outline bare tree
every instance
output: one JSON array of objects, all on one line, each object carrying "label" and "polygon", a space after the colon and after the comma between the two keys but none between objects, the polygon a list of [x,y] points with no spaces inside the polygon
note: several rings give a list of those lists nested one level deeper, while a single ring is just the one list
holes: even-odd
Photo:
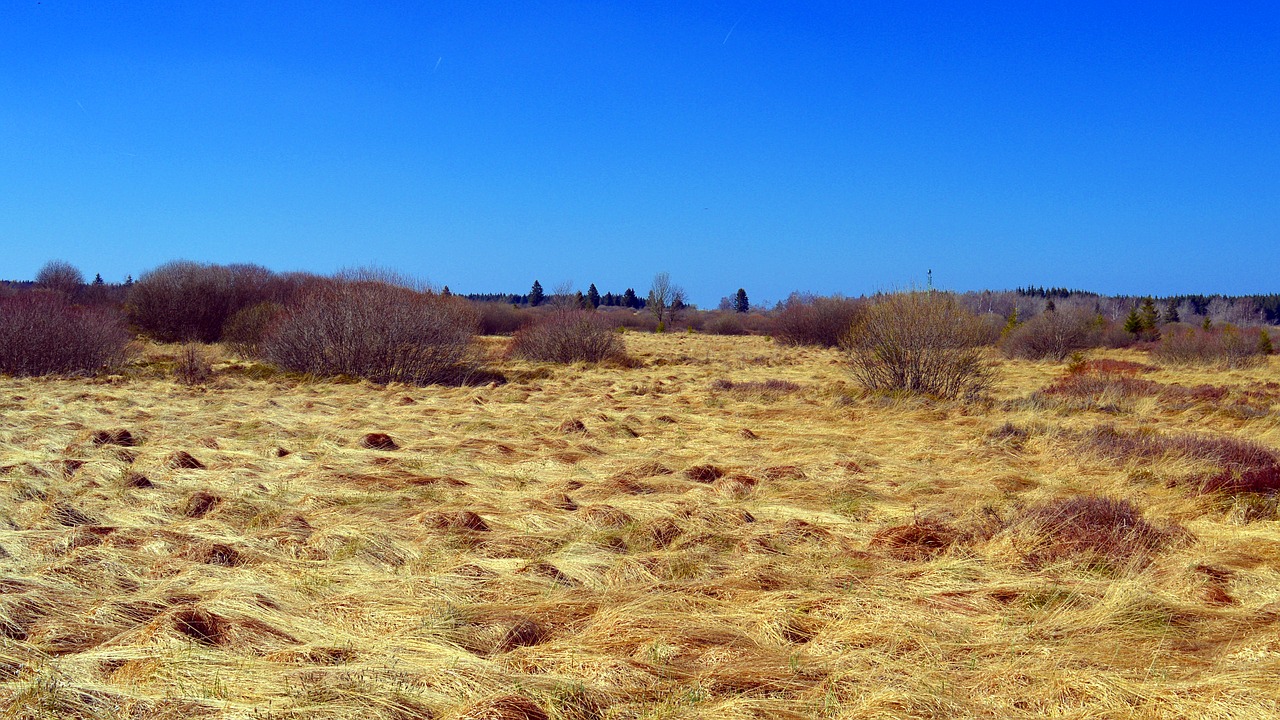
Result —
[{"label": "bare tree", "polygon": [[669,273],[664,271],[658,273],[654,276],[646,303],[646,309],[653,314],[660,324],[664,322],[664,318],[674,323],[676,314],[685,307],[684,302],[684,290],[679,286],[672,283]]}]

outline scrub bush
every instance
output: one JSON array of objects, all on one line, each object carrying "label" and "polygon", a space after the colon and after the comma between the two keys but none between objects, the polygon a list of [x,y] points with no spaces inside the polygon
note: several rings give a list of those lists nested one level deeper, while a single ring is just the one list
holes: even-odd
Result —
[{"label": "scrub bush", "polygon": [[126,347],[131,339],[119,311],[73,305],[64,295],[37,291],[22,293],[0,299],[0,372],[15,375],[33,376],[53,374],[64,375],[90,375],[109,369],[124,360]]},{"label": "scrub bush", "polygon": [[265,335],[260,348],[260,358],[284,369],[321,376],[354,376],[377,382],[398,382],[421,385],[452,381],[466,373],[466,363],[479,319],[473,306],[463,299],[391,285],[380,281],[339,279],[316,284],[287,306]]},{"label": "scrub bush", "polygon": [[583,310],[560,310],[522,328],[515,333],[510,351],[513,356],[530,360],[561,363],[584,362],[600,362],[605,360],[625,358],[625,350],[623,342],[606,318],[595,312]]},{"label": "scrub bush", "polygon": [[958,398],[980,394],[990,386],[992,375],[983,358],[982,342],[987,335],[983,322],[974,314],[957,303],[953,296],[939,292],[905,292],[881,296],[866,309],[848,334],[845,343],[855,379],[871,391],[905,391],[945,398]]}]

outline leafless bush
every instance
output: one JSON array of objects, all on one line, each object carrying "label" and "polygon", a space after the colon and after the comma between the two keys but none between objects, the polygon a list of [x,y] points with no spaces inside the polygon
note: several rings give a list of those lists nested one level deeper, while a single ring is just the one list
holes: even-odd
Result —
[{"label": "leafless bush", "polygon": [[703,323],[702,331],[710,334],[735,336],[747,334],[747,329],[740,313],[732,312],[717,312]]},{"label": "leafless bush", "polygon": [[473,307],[464,300],[393,286],[381,282],[336,280],[318,285],[290,304],[269,330],[261,345],[262,358],[282,368],[322,376],[348,375],[380,382],[427,384],[455,379],[466,359],[479,320]]},{"label": "leafless bush", "polygon": [[510,350],[512,355],[526,359],[539,361],[568,363],[580,361],[595,362],[626,357],[622,340],[605,318],[593,311],[569,310],[559,310],[516,332]]},{"label": "leafless bush", "polygon": [[809,298],[793,295],[773,319],[772,336],[779,342],[786,345],[808,345],[828,347],[838,347],[863,312],[864,302],[840,297],[825,297]]},{"label": "leafless bush", "polygon": [[655,331],[658,325],[658,321],[652,314],[623,309],[608,311],[598,310],[608,321],[611,326],[624,328],[631,330],[651,332]]},{"label": "leafless bush", "polygon": [[210,364],[199,345],[194,343],[187,343],[179,352],[175,369],[175,374],[179,382],[188,385],[197,385],[207,382],[212,376],[213,372]]},{"label": "leafless bush", "polygon": [[280,304],[272,302],[262,302],[239,310],[229,317],[224,325],[221,333],[223,341],[227,343],[233,351],[245,357],[252,357],[257,355],[271,325],[282,314],[283,308]]},{"label": "leafless bush", "polygon": [[1093,313],[1083,309],[1068,309],[1041,313],[1010,331],[1001,344],[1003,352],[1008,356],[1037,360],[1048,359],[1062,361],[1074,352],[1099,345],[1101,338],[1099,318]]},{"label": "leafless bush", "polygon": [[523,310],[507,303],[489,302],[475,303],[480,319],[479,333],[483,335],[510,335],[534,320],[534,316],[527,310]]},{"label": "leafless bush", "polygon": [[35,278],[36,285],[41,288],[59,293],[69,298],[74,298],[85,284],[84,277],[80,270],[68,262],[61,260],[53,260],[46,263],[38,272]]},{"label": "leafless bush", "polygon": [[1261,340],[1261,332],[1255,328],[1241,330],[1231,325],[1207,330],[1181,325],[1177,327],[1166,327],[1159,345],[1152,354],[1163,363],[1178,365],[1213,364],[1234,368],[1255,366],[1265,361]]},{"label": "leafless bush", "polygon": [[322,281],[314,276],[299,274],[281,276],[259,266],[244,264],[221,266],[176,260],[147,272],[130,288],[126,306],[130,321],[146,334],[164,342],[187,341],[213,342],[218,341],[229,318],[241,309],[265,302],[287,303],[294,295]]},{"label": "leafless bush", "polygon": [[0,372],[15,375],[37,375],[56,374],[79,375],[96,373],[122,362],[130,338],[119,312],[107,309],[76,307],[64,296],[41,291],[24,293],[0,299]]},{"label": "leafless bush", "polygon": [[981,320],[971,312],[959,305],[951,295],[938,292],[905,292],[882,296],[863,312],[847,337],[847,347],[854,377],[869,390],[900,390],[948,398],[970,396],[986,390],[992,381],[991,371],[984,362],[981,344],[984,332]]}]

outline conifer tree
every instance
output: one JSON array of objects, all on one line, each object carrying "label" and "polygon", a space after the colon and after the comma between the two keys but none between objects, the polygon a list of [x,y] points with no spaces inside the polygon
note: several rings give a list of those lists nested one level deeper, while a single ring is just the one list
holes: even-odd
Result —
[{"label": "conifer tree", "polygon": [[539,281],[535,280],[531,288],[528,298],[529,304],[531,307],[535,307],[539,305],[544,301],[545,297],[543,289]]},{"label": "conifer tree", "polygon": [[588,306],[592,309],[598,308],[601,303],[601,297],[596,287],[593,282],[589,287],[586,297]]},{"label": "conifer tree", "polygon": [[748,296],[743,288],[739,288],[736,294],[733,304],[733,309],[739,313],[745,313],[749,312],[750,306]]},{"label": "conifer tree", "polygon": [[1152,297],[1148,296],[1142,303],[1139,313],[1142,325],[1142,330],[1150,331],[1157,328],[1159,320],[1159,314]]}]

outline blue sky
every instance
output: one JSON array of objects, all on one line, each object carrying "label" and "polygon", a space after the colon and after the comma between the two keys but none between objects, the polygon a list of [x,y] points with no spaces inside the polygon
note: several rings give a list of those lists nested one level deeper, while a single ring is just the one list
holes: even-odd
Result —
[{"label": "blue sky", "polygon": [[327,272],[365,264],[391,267],[462,292],[525,291],[533,283],[644,289],[655,272],[666,271],[704,307],[744,286],[753,299],[779,299],[792,290],[853,294],[922,283],[929,268],[939,286],[960,290],[1042,284],[1117,293],[1276,292],[1280,287],[1280,10],[1267,3],[741,3],[394,3],[147,2],[95,3],[14,0],[0,8],[0,278],[30,278],[45,261],[58,257],[113,281],[177,258]]}]

